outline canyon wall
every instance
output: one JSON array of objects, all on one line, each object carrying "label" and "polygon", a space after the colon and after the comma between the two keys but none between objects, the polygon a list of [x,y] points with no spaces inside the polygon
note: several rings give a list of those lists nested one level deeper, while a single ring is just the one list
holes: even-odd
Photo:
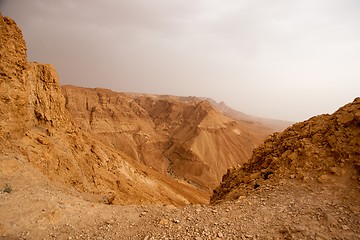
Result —
[{"label": "canyon wall", "polygon": [[166,175],[185,180],[200,187],[211,191],[220,181],[222,176],[228,168],[245,163],[250,156],[254,148],[272,131],[259,123],[241,122],[227,117],[217,110],[206,100],[194,97],[184,97],[118,93],[103,89],[88,89],[71,86],[63,86],[62,90],[66,100],[66,106],[78,126],[93,133],[103,140],[125,153],[130,157]]}]

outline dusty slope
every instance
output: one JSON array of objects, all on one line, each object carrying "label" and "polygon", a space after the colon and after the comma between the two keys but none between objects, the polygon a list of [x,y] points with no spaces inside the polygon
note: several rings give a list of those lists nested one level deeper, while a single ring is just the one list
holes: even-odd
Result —
[{"label": "dusty slope", "polygon": [[88,89],[71,86],[63,86],[62,90],[66,100],[66,106],[78,126],[97,135],[102,141],[106,141],[132,158],[162,173],[181,178],[200,186],[205,189],[212,190],[220,181],[222,176],[228,168],[245,162],[250,156],[254,148],[259,145],[272,130],[258,124],[237,121],[227,117],[212,107],[209,102],[193,97],[158,96],[152,95],[118,93],[103,89]]},{"label": "dusty slope", "polygon": [[170,203],[178,205],[187,204],[193,202],[207,202],[206,193],[193,187],[186,183],[181,183],[163,175],[130,158],[117,149],[99,140],[90,134],[80,129],[73,124],[65,108],[65,99],[62,95],[57,74],[53,66],[35,63],[28,63],[26,59],[26,46],[20,30],[12,19],[0,17],[1,39],[0,52],[1,56],[0,73],[0,99],[0,133],[1,140],[0,147],[1,153],[16,153],[19,159],[24,159],[34,165],[45,175],[54,181],[63,183],[80,191],[90,193],[105,202],[124,203]]},{"label": "dusty slope", "polygon": [[225,199],[232,199],[236,198],[250,190],[258,187],[269,182],[278,182],[282,179],[295,178],[305,182],[329,182],[346,181],[353,182],[359,186],[360,162],[360,98],[356,98],[353,102],[346,105],[331,115],[322,115],[311,118],[307,121],[295,124],[281,133],[276,133],[267,138],[265,142],[255,150],[249,162],[240,168],[236,169],[230,169],[224,177],[220,186],[215,189],[211,201],[214,202]]}]

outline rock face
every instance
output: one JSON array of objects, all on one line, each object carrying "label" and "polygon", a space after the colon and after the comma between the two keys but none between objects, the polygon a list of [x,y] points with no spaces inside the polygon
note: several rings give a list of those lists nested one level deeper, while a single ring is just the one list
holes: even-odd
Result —
[{"label": "rock face", "polygon": [[34,63],[28,63],[26,59],[26,46],[22,36],[21,30],[17,27],[14,21],[8,18],[0,17],[1,37],[0,56],[1,96],[0,109],[1,113],[0,118],[0,131],[4,137],[17,137],[29,128],[39,124],[50,125],[54,127],[61,125],[65,121],[64,104],[64,98],[60,92],[59,79],[53,66]]},{"label": "rock face", "polygon": [[332,183],[339,180],[344,181],[359,181],[360,171],[360,98],[356,98],[353,102],[346,105],[331,115],[322,115],[311,118],[307,121],[295,124],[281,133],[276,133],[267,138],[264,143],[255,150],[249,162],[240,168],[236,169],[230,169],[223,177],[223,181],[214,191],[211,201],[214,203],[225,199],[227,200],[236,198],[252,190],[269,183],[281,182],[282,179],[296,179],[307,182],[315,181],[323,183]]},{"label": "rock face", "polygon": [[0,25],[1,29],[0,42],[1,42],[0,49],[0,74],[1,78],[0,87],[1,94],[0,111],[0,129],[2,134],[1,137],[9,137],[9,133],[21,130],[24,126],[29,124],[30,118],[27,108],[27,103],[20,98],[21,95],[25,94],[26,89],[23,87],[26,83],[24,77],[24,71],[27,67],[26,52],[26,46],[19,28],[15,24],[13,20],[0,16]]},{"label": "rock face", "polygon": [[207,203],[207,193],[194,187],[161,174],[132,159],[121,151],[108,144],[103,142],[93,135],[81,129],[74,125],[65,107],[65,99],[61,92],[58,76],[53,66],[26,62],[26,46],[20,30],[13,20],[0,16],[1,43],[0,48],[0,82],[1,86],[0,91],[0,121],[1,153],[7,156],[11,153],[16,159],[25,159],[24,166],[29,162],[52,180],[71,186],[78,190],[91,200],[109,203],[157,203],[181,205],[192,203]]},{"label": "rock face", "polygon": [[253,150],[271,131],[262,125],[254,123],[242,122],[226,117],[218,111],[208,102],[195,97],[158,96],[152,95],[116,93],[105,89],[87,89],[70,86],[63,86],[62,90],[66,100],[66,106],[78,126],[87,131],[91,132],[134,159],[164,174],[189,181],[204,189],[211,190],[220,182],[222,176],[228,168],[246,162]]}]

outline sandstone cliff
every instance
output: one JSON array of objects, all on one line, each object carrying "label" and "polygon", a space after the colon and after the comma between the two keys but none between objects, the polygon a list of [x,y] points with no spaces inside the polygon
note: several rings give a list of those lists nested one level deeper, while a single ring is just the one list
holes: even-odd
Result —
[{"label": "sandstone cliff", "polygon": [[347,182],[350,184],[353,180],[355,187],[360,179],[360,98],[356,98],[353,102],[346,105],[331,115],[321,115],[312,118],[307,121],[295,124],[281,133],[276,133],[267,138],[264,143],[255,150],[249,162],[240,168],[234,169],[229,169],[227,173],[223,177],[222,183],[215,189],[211,200],[213,203],[226,199],[235,199],[242,195],[257,188],[271,184],[281,183],[282,179],[292,179],[311,184],[312,181],[335,184],[337,182]]},{"label": "sandstone cliff", "polygon": [[0,48],[0,99],[0,121],[1,153],[5,156],[13,155],[15,159],[20,159],[24,167],[30,163],[55,182],[66,184],[84,193],[86,197],[99,201],[119,203],[170,203],[178,205],[192,203],[206,203],[206,193],[193,187],[186,183],[182,183],[165,176],[135,161],[118,149],[102,141],[95,136],[74,125],[65,107],[65,99],[61,92],[58,76],[53,66],[35,63],[28,63],[26,59],[26,46],[20,30],[12,19],[0,16],[1,43]]}]

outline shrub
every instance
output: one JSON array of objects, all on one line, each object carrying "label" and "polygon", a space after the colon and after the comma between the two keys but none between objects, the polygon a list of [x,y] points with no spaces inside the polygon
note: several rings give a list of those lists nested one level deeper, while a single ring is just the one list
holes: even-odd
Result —
[{"label": "shrub", "polygon": [[4,187],[4,188],[3,192],[10,193],[12,192],[12,188],[10,184],[8,183],[6,183]]}]

